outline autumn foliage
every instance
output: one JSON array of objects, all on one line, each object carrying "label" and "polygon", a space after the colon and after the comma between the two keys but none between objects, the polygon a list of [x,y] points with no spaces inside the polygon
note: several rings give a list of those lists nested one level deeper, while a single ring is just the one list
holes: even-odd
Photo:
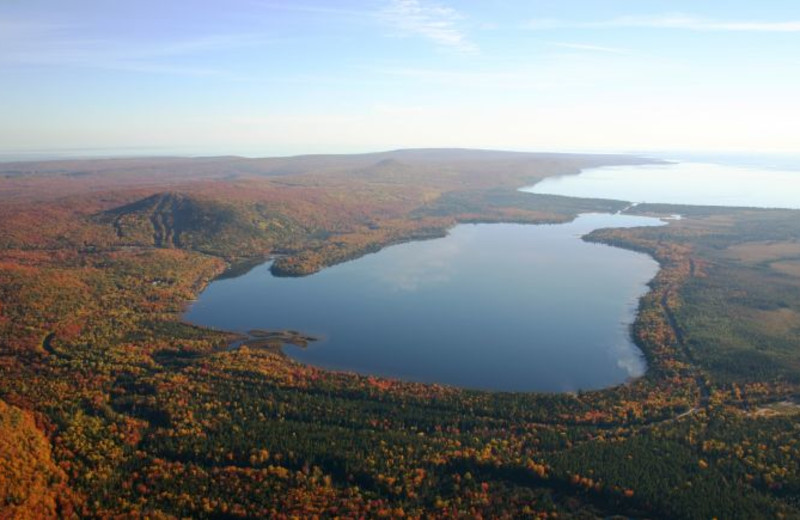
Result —
[{"label": "autumn foliage", "polygon": [[[179,321],[185,304],[228,267],[277,253],[276,271],[285,275],[305,274],[399,241],[437,236],[459,221],[561,222],[583,211],[618,211],[625,203],[518,194],[516,188],[536,178],[614,159],[545,157],[446,159],[411,154],[389,162],[377,158],[285,160],[109,161],[12,166],[0,181],[0,493],[0,518],[601,518],[616,515],[655,518],[800,518],[800,415],[795,404],[800,387],[796,313],[800,313],[799,282],[786,267],[800,220],[794,212],[640,206],[637,211],[686,215],[664,227],[597,231],[589,239],[646,252],[658,260],[662,269],[643,298],[632,334],[649,364],[646,376],[615,388],[571,394],[488,393],[323,370],[293,362],[274,347],[227,349],[235,334],[198,328]],[[755,259],[747,248],[767,236],[781,256]]]}]

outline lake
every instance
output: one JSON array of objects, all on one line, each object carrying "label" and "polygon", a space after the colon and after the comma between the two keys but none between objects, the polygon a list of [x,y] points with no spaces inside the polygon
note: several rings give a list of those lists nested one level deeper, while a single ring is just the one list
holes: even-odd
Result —
[{"label": "lake", "polygon": [[331,369],[479,389],[560,392],[604,388],[642,375],[646,368],[640,352],[631,341],[629,327],[634,319],[639,299],[647,290],[646,284],[657,272],[658,264],[647,255],[580,240],[581,236],[597,228],[662,225],[657,219],[624,215],[585,214],[565,225],[469,224],[455,226],[445,238],[400,244],[303,278],[272,277],[268,262],[241,276],[213,281],[186,312],[185,319],[195,324],[242,332],[254,329],[294,329],[324,338],[306,348],[286,346],[284,351],[297,361]]},{"label": "lake", "polygon": [[685,162],[657,165],[637,165],[602,167],[584,170],[580,174],[547,178],[530,187],[522,188],[525,192],[576,197],[613,199],[626,201],[676,204],[800,209],[800,170],[790,169],[786,163],[775,165],[765,158],[762,166],[758,166],[758,159],[754,158],[750,163],[740,160],[735,164],[717,164],[698,162]]}]

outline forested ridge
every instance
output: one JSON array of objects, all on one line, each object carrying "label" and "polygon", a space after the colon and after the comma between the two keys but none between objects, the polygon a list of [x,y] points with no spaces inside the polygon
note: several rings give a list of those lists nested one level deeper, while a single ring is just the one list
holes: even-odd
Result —
[{"label": "forested ridge", "polygon": [[650,253],[662,267],[643,300],[632,332],[649,365],[646,376],[616,388],[571,394],[490,393],[327,371],[295,363],[273,348],[225,349],[234,335],[181,323],[181,310],[209,281],[231,267],[279,253],[278,271],[285,276],[306,274],[399,241],[440,235],[457,222],[492,221],[547,223],[567,221],[582,211],[622,211],[628,203],[521,194],[514,189],[544,176],[635,159],[547,155],[468,155],[416,152],[385,157],[309,158],[269,163],[234,159],[200,160],[193,168],[178,160],[12,165],[0,182],[0,486],[0,518],[265,518],[604,518],[614,515],[645,518],[800,518],[800,242],[800,215],[794,211],[640,205],[637,213],[685,216],[662,227],[595,231],[587,239]]}]

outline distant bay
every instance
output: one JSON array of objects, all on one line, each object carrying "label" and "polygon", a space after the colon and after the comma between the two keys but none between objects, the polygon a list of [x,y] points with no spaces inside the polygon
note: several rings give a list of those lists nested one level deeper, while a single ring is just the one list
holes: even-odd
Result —
[{"label": "distant bay", "polygon": [[756,159],[748,161],[739,160],[738,164],[701,162],[681,162],[666,164],[613,166],[587,169],[576,175],[550,177],[522,190],[530,193],[621,200],[642,203],[664,203],[671,204],[800,209],[800,170],[788,168],[786,164],[772,165],[768,159],[759,166]]}]

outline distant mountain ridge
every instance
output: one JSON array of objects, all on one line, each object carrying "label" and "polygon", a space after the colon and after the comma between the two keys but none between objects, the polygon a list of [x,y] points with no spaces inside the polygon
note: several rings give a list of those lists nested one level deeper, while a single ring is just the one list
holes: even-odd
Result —
[{"label": "distant mountain ridge", "polygon": [[157,176],[168,171],[172,175],[216,178],[228,176],[278,176],[331,171],[342,169],[364,168],[388,161],[396,161],[411,165],[438,163],[479,163],[489,161],[508,161],[515,162],[578,159],[594,162],[598,161],[616,164],[642,162],[642,158],[633,156],[610,154],[581,154],[517,152],[476,149],[446,148],[402,149],[389,151],[358,154],[319,154],[278,157],[250,158],[237,156],[191,157],[152,157],[48,160],[44,161],[23,161],[0,163],[0,175],[8,177],[27,175],[87,175],[107,173],[132,173]]}]

